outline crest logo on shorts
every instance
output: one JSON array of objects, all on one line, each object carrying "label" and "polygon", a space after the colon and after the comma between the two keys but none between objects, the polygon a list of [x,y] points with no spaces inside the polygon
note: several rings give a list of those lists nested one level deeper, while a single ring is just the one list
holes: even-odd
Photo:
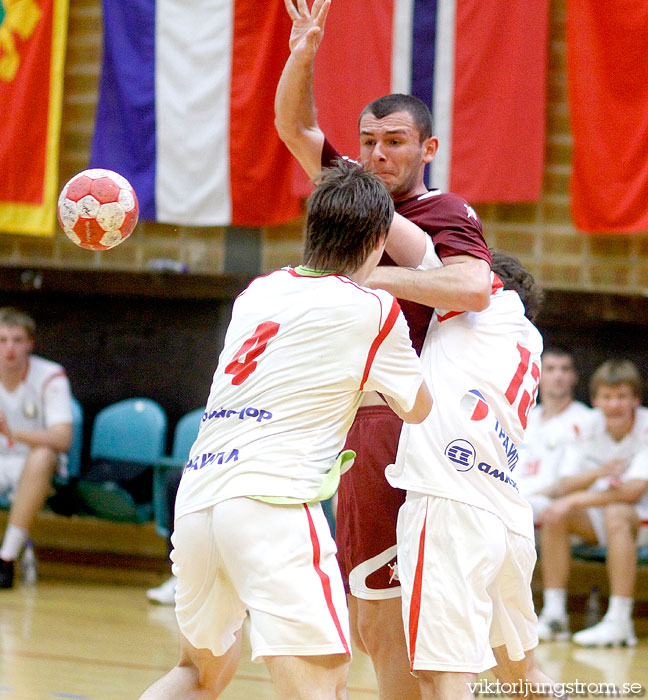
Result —
[{"label": "crest logo on shorts", "polygon": [[462,439],[456,439],[446,446],[444,453],[450,461],[454,463],[457,470],[463,472],[468,471],[475,465],[476,451],[472,444],[466,440]]},{"label": "crest logo on shorts", "polygon": [[396,561],[392,564],[387,564],[390,571],[389,584],[392,584],[392,582],[398,582],[400,581],[398,573],[398,565]]}]

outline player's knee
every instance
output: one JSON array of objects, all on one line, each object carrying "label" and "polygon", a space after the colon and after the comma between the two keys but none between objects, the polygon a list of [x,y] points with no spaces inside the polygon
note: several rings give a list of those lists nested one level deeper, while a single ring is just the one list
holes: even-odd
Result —
[{"label": "player's knee", "polygon": [[365,654],[369,653],[366,647],[357,625],[351,625],[350,630],[351,640],[353,645],[355,649]]},{"label": "player's knee", "polygon": [[605,526],[608,536],[622,535],[633,536],[637,529],[634,514],[632,507],[627,504],[615,503],[607,506],[604,511],[605,521]]},{"label": "player's knee", "polygon": [[375,621],[373,616],[368,612],[364,606],[360,606],[357,614],[355,631],[360,640],[362,645],[367,653],[371,653],[371,644],[374,634],[374,625]]},{"label": "player's knee", "polygon": [[390,643],[390,630],[389,626],[385,626],[381,618],[373,609],[366,606],[361,606],[358,613],[357,626],[357,632],[366,653],[373,655],[382,645]]},{"label": "player's knee", "polygon": [[48,447],[43,446],[33,447],[30,451],[25,462],[24,471],[28,474],[30,479],[38,478],[51,479],[55,472],[58,462],[58,455],[55,451]]}]

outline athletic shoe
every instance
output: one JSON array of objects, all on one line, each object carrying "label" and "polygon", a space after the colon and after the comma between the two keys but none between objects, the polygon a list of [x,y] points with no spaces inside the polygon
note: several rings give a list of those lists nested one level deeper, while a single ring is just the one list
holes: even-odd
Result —
[{"label": "athletic shoe", "polygon": [[177,578],[173,575],[172,577],[156,588],[148,589],[146,593],[148,600],[154,603],[162,605],[174,605],[175,601],[175,594]]},{"label": "athletic shoe", "polygon": [[9,589],[13,587],[14,579],[14,561],[6,561],[0,558],[0,589]]},{"label": "athletic shoe", "polygon": [[575,644],[585,647],[620,647],[634,646],[638,643],[635,635],[632,620],[621,620],[607,619],[604,617],[600,622],[593,626],[580,631],[574,634],[572,640]]},{"label": "athletic shoe", "polygon": [[570,639],[569,618],[566,616],[558,618],[551,618],[547,615],[541,614],[538,619],[538,637],[540,641],[548,642],[551,641],[566,641]]}]

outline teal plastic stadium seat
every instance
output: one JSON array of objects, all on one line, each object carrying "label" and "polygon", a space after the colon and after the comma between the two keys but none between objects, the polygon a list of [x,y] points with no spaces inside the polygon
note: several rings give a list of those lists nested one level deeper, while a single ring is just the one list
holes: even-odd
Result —
[{"label": "teal plastic stadium seat", "polygon": [[[572,557],[586,561],[605,563],[607,555],[607,547],[599,545],[576,544],[572,548]],[[637,561],[639,565],[648,565],[648,545],[642,545],[637,548]]]},{"label": "teal plastic stadium seat", "polygon": [[156,402],[147,398],[131,398],[117,402],[106,407],[97,414],[92,429],[90,448],[90,456],[92,460],[102,459],[152,465],[157,464],[164,453],[167,427],[167,418],[164,409]]},{"label": "teal plastic stadium seat", "polygon": [[153,480],[153,498],[154,518],[158,533],[164,537],[168,537],[172,523],[169,522],[166,513],[166,500],[164,490],[164,473],[170,469],[182,469],[187,462],[191,448],[197,436],[204,412],[204,407],[192,411],[181,417],[175,428],[171,455],[163,457],[154,467]]},{"label": "teal plastic stadium seat", "polygon": [[72,402],[73,429],[72,442],[68,455],[68,464],[67,469],[69,478],[79,477],[81,470],[81,458],[83,443],[83,410],[81,405],[77,399],[73,397]]},{"label": "teal plastic stadium seat", "polygon": [[[151,399],[139,397],[122,400],[105,407],[96,415],[92,429],[90,445],[90,457],[93,462],[105,460],[111,462],[153,466],[158,463],[164,453],[167,427],[167,417],[163,408]],[[82,503],[82,508],[94,515],[112,520],[141,523],[151,521],[153,512],[152,502],[136,504],[130,493],[112,481],[97,481],[81,478],[76,485],[76,493]]]}]

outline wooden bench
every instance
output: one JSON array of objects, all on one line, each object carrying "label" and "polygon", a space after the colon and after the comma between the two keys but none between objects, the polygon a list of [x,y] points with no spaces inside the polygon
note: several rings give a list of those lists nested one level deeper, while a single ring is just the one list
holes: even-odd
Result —
[{"label": "wooden bench", "polygon": [[[593,586],[598,587],[602,613],[606,611],[609,594],[608,576],[605,564],[605,548],[594,546],[579,545],[572,550],[573,557],[568,587],[568,610],[570,617],[572,632],[583,628],[586,605]],[[648,636],[648,547],[641,548],[635,590],[635,600],[634,613],[635,629],[638,636]],[[539,555],[532,582],[532,588],[537,612],[541,611],[543,586]]]},{"label": "wooden bench", "polygon": [[[167,555],[167,539],[159,535],[153,522],[138,524],[112,521],[83,515],[62,516],[45,509],[37,517],[31,532],[38,562],[39,578],[44,580],[93,581],[100,583],[109,583],[151,586],[159,584],[164,576],[169,574],[169,563]],[[0,526],[4,531],[8,515],[7,511],[0,511]]]}]

